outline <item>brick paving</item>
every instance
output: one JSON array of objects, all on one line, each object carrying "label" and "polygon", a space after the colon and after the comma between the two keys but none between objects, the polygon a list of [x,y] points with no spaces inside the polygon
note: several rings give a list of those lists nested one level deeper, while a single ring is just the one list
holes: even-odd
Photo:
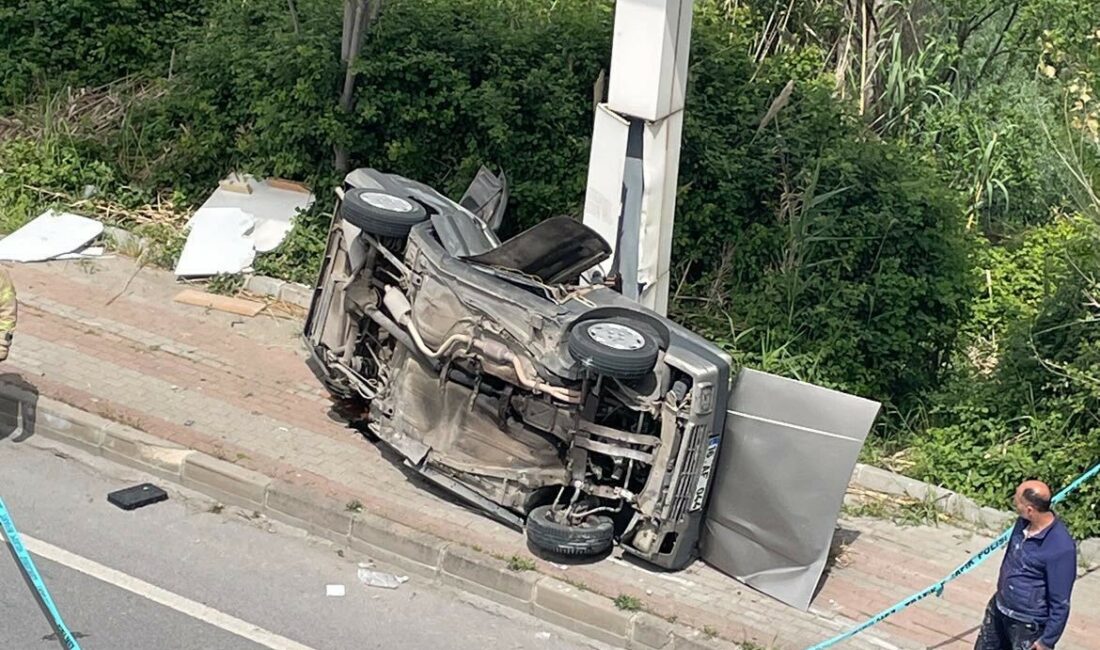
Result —
[{"label": "brick paving", "polygon": [[[300,321],[263,315],[251,319],[173,303],[170,298],[181,289],[169,273],[136,268],[132,261],[122,258],[87,263],[57,263],[11,267],[21,300],[20,323],[11,359],[0,367],[0,382],[16,373],[41,394],[283,480],[314,486],[416,529],[499,555],[526,554],[522,535],[465,508],[410,476],[393,457],[342,424],[330,411],[331,402],[306,367],[297,337]],[[592,565],[563,567],[539,561],[541,571],[607,596],[634,595],[656,614],[713,631],[727,639],[792,650],[808,647],[939,579],[992,538],[948,526],[899,527],[883,520],[843,519],[837,537],[847,542],[831,567],[809,612],[800,612],[761,595],[700,562],[678,573],[659,573],[617,556]],[[994,586],[999,555],[947,588],[943,598],[930,598],[840,647],[862,649],[971,649],[983,608]],[[1060,650],[1100,649],[1100,572],[1083,571],[1075,593],[1071,623]]]}]

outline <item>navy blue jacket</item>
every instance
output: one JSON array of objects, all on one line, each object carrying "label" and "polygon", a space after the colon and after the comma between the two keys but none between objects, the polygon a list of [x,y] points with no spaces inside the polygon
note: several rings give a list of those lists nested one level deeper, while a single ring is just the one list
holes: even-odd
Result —
[{"label": "navy blue jacket", "polygon": [[1024,532],[1029,522],[1021,518],[1013,529],[1000,572],[997,594],[997,604],[1002,613],[1016,620],[1044,626],[1040,642],[1048,648],[1053,648],[1062,635],[1068,620],[1072,588],[1076,577],[1076,552],[1075,543],[1061,520],[1057,519],[1037,535],[1025,539]]}]

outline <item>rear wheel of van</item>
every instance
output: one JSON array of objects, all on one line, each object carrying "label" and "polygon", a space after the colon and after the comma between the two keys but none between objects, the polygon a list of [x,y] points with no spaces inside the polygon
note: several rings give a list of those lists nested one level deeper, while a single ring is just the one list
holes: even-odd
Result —
[{"label": "rear wheel of van", "polygon": [[560,510],[550,505],[533,508],[527,517],[526,530],[527,538],[531,545],[541,551],[564,556],[584,556],[601,554],[610,549],[613,543],[613,521],[607,517],[592,515],[585,518],[578,524],[574,525],[565,521]]},{"label": "rear wheel of van", "polygon": [[346,192],[340,207],[340,217],[367,233],[379,237],[401,239],[407,237],[413,226],[427,219],[426,209],[420,204],[405,198],[373,189],[356,188]]}]

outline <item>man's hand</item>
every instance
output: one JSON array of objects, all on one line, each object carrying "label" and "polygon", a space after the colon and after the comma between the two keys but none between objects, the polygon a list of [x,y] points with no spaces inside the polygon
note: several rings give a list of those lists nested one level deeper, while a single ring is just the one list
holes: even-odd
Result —
[{"label": "man's hand", "polygon": [[1030,650],[1051,650],[1039,641],[1035,641],[1033,645],[1031,646]]}]

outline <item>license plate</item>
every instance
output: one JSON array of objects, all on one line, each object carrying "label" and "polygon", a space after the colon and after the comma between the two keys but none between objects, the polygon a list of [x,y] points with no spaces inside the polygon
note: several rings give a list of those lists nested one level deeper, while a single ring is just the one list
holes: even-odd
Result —
[{"label": "license plate", "polygon": [[713,465],[718,452],[720,440],[720,436],[715,436],[710,438],[705,454],[700,475],[696,486],[690,511],[694,512],[701,509],[704,504]]}]

